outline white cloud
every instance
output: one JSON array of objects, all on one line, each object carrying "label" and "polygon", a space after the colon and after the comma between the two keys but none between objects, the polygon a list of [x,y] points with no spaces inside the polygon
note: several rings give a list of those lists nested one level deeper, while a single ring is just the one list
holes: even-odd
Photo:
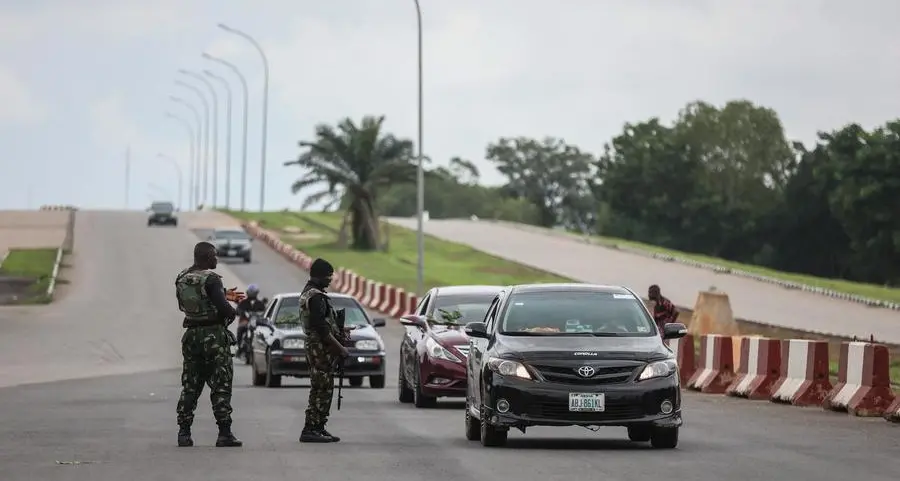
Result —
[{"label": "white cloud", "polygon": [[0,66],[0,125],[7,125],[14,126],[18,125],[31,126],[43,122],[48,114],[46,106],[38,99],[25,82],[18,77],[13,71]]}]

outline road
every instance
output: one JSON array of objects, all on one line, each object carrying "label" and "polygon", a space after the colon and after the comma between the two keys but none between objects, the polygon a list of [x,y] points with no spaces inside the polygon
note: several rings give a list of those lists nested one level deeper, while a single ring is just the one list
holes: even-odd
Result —
[{"label": "road", "polygon": [[[177,315],[168,303],[173,273],[185,262],[196,239],[189,228],[145,230],[138,214],[88,213],[77,233],[78,271],[64,302],[67,321],[50,314],[32,316],[28,328],[17,328],[0,336],[0,362],[12,362],[9,347],[43,345],[39,355],[18,361],[21,368],[33,373],[45,370],[43,356],[53,359],[65,344],[74,365],[90,366],[90,356],[73,354],[83,341],[68,341],[64,336],[105,337],[118,349],[130,371],[116,376],[98,367],[89,378],[0,387],[0,478],[5,481],[232,480],[291,480],[308,477],[323,481],[354,479],[520,481],[591,479],[644,481],[657,478],[711,481],[734,477],[746,481],[784,479],[799,481],[894,480],[900,467],[898,426],[876,419],[856,419],[835,413],[686,393],[686,424],[678,451],[657,451],[625,441],[624,429],[608,429],[595,433],[576,428],[530,430],[527,435],[511,433],[509,448],[489,449],[463,439],[463,415],[460,403],[443,403],[436,409],[421,410],[396,402],[396,378],[389,374],[387,389],[345,389],[344,410],[333,413],[330,429],[345,439],[337,445],[302,445],[297,442],[307,395],[306,383],[289,380],[281,389],[252,388],[247,366],[236,366],[234,430],[246,445],[238,449],[214,448],[215,427],[208,404],[201,403],[195,425],[195,448],[176,448],[174,412],[179,390]],[[298,288],[305,276],[261,244],[256,244],[253,264],[222,266],[219,270],[237,285],[258,282],[266,293]],[[101,307],[105,300],[127,295],[134,288],[149,295],[131,307]],[[390,355],[398,351],[402,327],[392,321],[382,332]],[[397,372],[396,356],[389,358],[388,373]],[[150,349],[157,351],[159,361],[147,360]],[[83,244],[88,238],[99,243],[96,249]],[[136,318],[152,301],[159,305]],[[104,282],[96,288],[76,281]]]},{"label": "road", "polygon": [[[584,244],[572,239],[518,229],[490,222],[455,220],[429,220],[425,225],[426,234],[468,245],[496,256],[548,271],[583,282],[624,285],[644,294],[650,284],[660,284],[666,296],[678,305],[692,308],[698,292],[713,286],[728,294],[736,317],[794,329],[848,337],[857,336],[867,338],[873,333],[877,340],[900,345],[900,312],[866,306],[801,291],[791,291],[770,284],[670,262],[658,260],[600,246]],[[415,219],[391,218],[389,222],[416,230]]]}]

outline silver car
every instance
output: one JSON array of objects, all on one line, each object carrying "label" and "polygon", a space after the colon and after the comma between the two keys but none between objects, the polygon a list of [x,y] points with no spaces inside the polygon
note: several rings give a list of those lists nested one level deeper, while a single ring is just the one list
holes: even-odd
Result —
[{"label": "silver car", "polygon": [[214,230],[207,240],[217,247],[217,255],[221,258],[236,258],[243,259],[244,263],[250,263],[252,258],[252,237],[243,230],[238,228],[221,228]]}]

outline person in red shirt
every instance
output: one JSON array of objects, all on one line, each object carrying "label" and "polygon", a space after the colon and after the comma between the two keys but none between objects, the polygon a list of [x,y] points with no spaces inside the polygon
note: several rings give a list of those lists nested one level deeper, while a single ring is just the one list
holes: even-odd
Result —
[{"label": "person in red shirt", "polygon": [[649,287],[648,294],[648,298],[654,302],[653,316],[661,336],[663,329],[666,324],[676,322],[679,314],[678,310],[672,302],[661,294],[660,286],[654,284]]}]

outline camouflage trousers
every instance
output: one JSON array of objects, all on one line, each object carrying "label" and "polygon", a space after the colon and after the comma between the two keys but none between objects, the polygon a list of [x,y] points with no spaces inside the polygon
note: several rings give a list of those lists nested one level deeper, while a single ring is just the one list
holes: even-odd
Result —
[{"label": "camouflage trousers", "polygon": [[334,391],[335,357],[329,354],[320,341],[311,343],[307,340],[306,349],[306,356],[310,371],[310,387],[308,405],[305,414],[305,429],[324,429],[329,417]]},{"label": "camouflage trousers", "polygon": [[231,339],[226,327],[222,326],[188,328],[182,338],[183,369],[181,378],[182,390],[177,406],[177,423],[182,426],[190,426],[193,422],[195,409],[205,384],[209,386],[213,414],[219,425],[231,425],[232,403],[233,361],[230,352]]}]

